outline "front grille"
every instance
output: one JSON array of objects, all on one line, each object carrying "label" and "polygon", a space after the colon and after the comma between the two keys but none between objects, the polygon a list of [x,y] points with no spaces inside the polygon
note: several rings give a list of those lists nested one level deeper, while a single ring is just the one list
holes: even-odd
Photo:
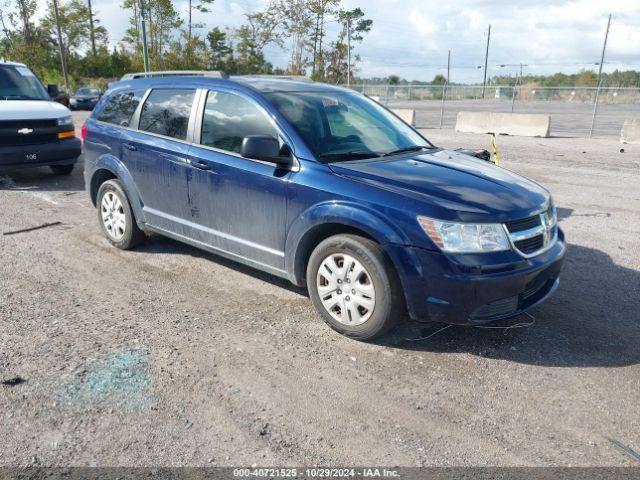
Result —
[{"label": "front grille", "polygon": [[509,314],[515,312],[518,307],[518,296],[513,296],[484,305],[476,309],[471,315],[471,319],[476,320],[480,320]]},{"label": "front grille", "polygon": [[40,119],[38,120],[0,120],[0,129],[13,129],[17,130],[23,128],[33,128],[31,129],[40,128],[53,127],[57,126],[57,119]]},{"label": "front grille", "polygon": [[[0,146],[12,146],[35,145],[53,142],[57,140],[57,133],[62,127],[57,126],[57,119],[37,119],[35,120],[0,120]],[[18,133],[23,129],[28,129],[32,131],[26,133]]]},{"label": "front grille", "polygon": [[471,320],[487,320],[508,315],[513,314],[532,305],[540,300],[548,294],[554,283],[555,279],[548,279],[544,281],[535,281],[527,285],[522,293],[516,296],[509,297],[483,305],[475,310],[470,316]]},{"label": "front grille", "polygon": [[541,234],[522,240],[514,242],[515,247],[521,252],[526,255],[530,255],[544,247],[544,235]]},{"label": "front grille", "polygon": [[0,145],[5,146],[34,145],[39,145],[46,143],[56,142],[58,138],[57,134],[53,133],[47,133],[39,135],[33,133],[29,135],[0,136]]},{"label": "front grille", "polygon": [[541,225],[541,220],[539,215],[533,216],[518,220],[507,222],[505,224],[509,232],[513,233],[527,230]]},{"label": "front grille", "polygon": [[57,141],[57,134],[46,134],[38,135],[33,134],[26,136],[4,137],[0,137],[0,146],[13,146],[34,145],[45,144]]}]

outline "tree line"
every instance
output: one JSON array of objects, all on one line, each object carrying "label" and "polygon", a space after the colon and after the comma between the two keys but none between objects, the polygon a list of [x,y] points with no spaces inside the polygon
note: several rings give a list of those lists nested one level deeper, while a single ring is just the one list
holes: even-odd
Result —
[{"label": "tree line", "polygon": [[[488,81],[489,85],[511,86],[518,85],[527,85],[541,87],[596,87],[598,83],[598,73],[590,70],[583,70],[574,74],[556,73],[548,75],[523,75],[521,79],[516,75],[500,75],[491,77]],[[640,71],[631,70],[625,71],[616,70],[609,73],[602,73],[602,86],[619,88],[630,87],[640,87]],[[366,80],[366,84],[377,85],[442,85],[446,83],[446,76],[437,73],[431,81],[424,81],[410,80],[394,75],[386,77],[374,77]],[[452,85],[468,85],[468,83],[451,82]],[[479,82],[474,85],[482,84]]]},{"label": "tree line", "polygon": [[[583,70],[577,73],[573,74],[556,73],[551,75],[523,75],[522,79],[512,76],[497,76],[492,78],[492,83],[496,85],[513,85],[516,83],[526,85],[536,85],[542,87],[596,87],[598,84],[598,74],[590,70]],[[640,87],[640,72],[634,70],[624,71],[616,70],[610,73],[602,73],[602,86],[609,87]]]},{"label": "tree line", "polygon": [[[349,54],[371,29],[373,23],[360,8],[344,9],[341,0],[271,0],[263,10],[246,13],[243,24],[233,28],[215,24],[211,8],[216,0],[188,0],[185,11],[179,12],[172,0],[123,0],[121,7],[128,16],[128,27],[123,38],[110,43],[109,34],[100,21],[100,14],[92,7],[91,0],[59,0],[58,16],[61,27],[63,50],[73,88],[80,83],[106,83],[106,79],[116,78],[127,72],[143,70],[143,51],[141,29],[143,17],[145,21],[150,66],[152,70],[222,70],[231,74],[276,74],[309,75],[315,80],[337,83],[346,83],[351,58],[351,72],[357,72],[358,55]],[[55,15],[53,1],[47,1],[47,11],[40,20],[36,20],[37,0],[5,0],[0,5],[0,58],[26,63],[47,83],[62,83]],[[274,67],[265,57],[265,50],[270,47],[287,53],[288,62],[285,68]],[[212,19],[204,23],[194,21],[197,14],[199,18]]]}]

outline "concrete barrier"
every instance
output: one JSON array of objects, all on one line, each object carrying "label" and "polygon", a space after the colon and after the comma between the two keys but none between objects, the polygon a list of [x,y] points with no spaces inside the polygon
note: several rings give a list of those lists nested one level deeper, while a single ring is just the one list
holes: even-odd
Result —
[{"label": "concrete barrier", "polygon": [[621,136],[620,140],[622,143],[633,144],[640,144],[640,117],[635,117],[631,118],[627,118],[624,123],[621,132]]},{"label": "concrete barrier", "polygon": [[399,117],[405,122],[412,126],[415,125],[415,110],[411,109],[391,109],[392,112]]},{"label": "concrete barrier", "polygon": [[462,111],[457,114],[456,131],[471,133],[490,133],[534,137],[548,137],[550,133],[550,115],[489,112],[476,112]]}]

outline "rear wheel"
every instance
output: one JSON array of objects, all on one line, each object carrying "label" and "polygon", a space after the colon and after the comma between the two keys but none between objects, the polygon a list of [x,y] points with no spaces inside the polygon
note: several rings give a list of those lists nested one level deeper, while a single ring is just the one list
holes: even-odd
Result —
[{"label": "rear wheel", "polygon": [[104,234],[111,244],[118,248],[125,250],[130,249],[142,242],[146,237],[144,233],[138,227],[129,202],[120,182],[116,179],[112,179],[104,182],[99,188],[97,196],[98,218]]},{"label": "rear wheel", "polygon": [[51,165],[50,167],[53,173],[57,175],[69,175],[71,174],[73,170],[75,165],[71,164],[72,165]]},{"label": "rear wheel", "polygon": [[330,237],[319,244],[311,255],[307,270],[307,286],[314,305],[325,321],[335,330],[347,336],[362,340],[371,340],[388,332],[404,315],[404,301],[399,280],[393,266],[380,245],[367,238],[349,234]]}]

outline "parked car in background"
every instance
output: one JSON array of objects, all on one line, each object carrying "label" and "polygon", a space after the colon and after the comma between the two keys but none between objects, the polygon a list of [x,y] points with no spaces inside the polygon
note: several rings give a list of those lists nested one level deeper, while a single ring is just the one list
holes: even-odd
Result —
[{"label": "parked car in background", "polygon": [[95,88],[84,87],[77,90],[75,94],[70,99],[69,107],[73,110],[92,110],[96,105],[102,96],[103,93],[101,89]]},{"label": "parked car in background", "polygon": [[69,109],[51,99],[52,88],[46,89],[31,71],[22,63],[0,62],[0,170],[30,167],[50,166],[55,174],[70,174],[81,153],[81,142],[75,135],[75,130]]},{"label": "parked car in background", "polygon": [[386,108],[358,93],[333,86],[284,78],[230,77],[216,71],[170,77],[173,73],[132,74],[112,85],[82,129],[85,140],[85,183],[105,237],[116,247],[127,250],[145,239],[145,232],[156,232],[307,286],[312,301],[323,319],[335,330],[363,341],[383,335],[408,313],[412,318],[476,325],[517,315],[546,300],[557,288],[565,251],[564,235],[557,225],[556,208],[548,191],[536,183],[477,158],[435,146]]}]

